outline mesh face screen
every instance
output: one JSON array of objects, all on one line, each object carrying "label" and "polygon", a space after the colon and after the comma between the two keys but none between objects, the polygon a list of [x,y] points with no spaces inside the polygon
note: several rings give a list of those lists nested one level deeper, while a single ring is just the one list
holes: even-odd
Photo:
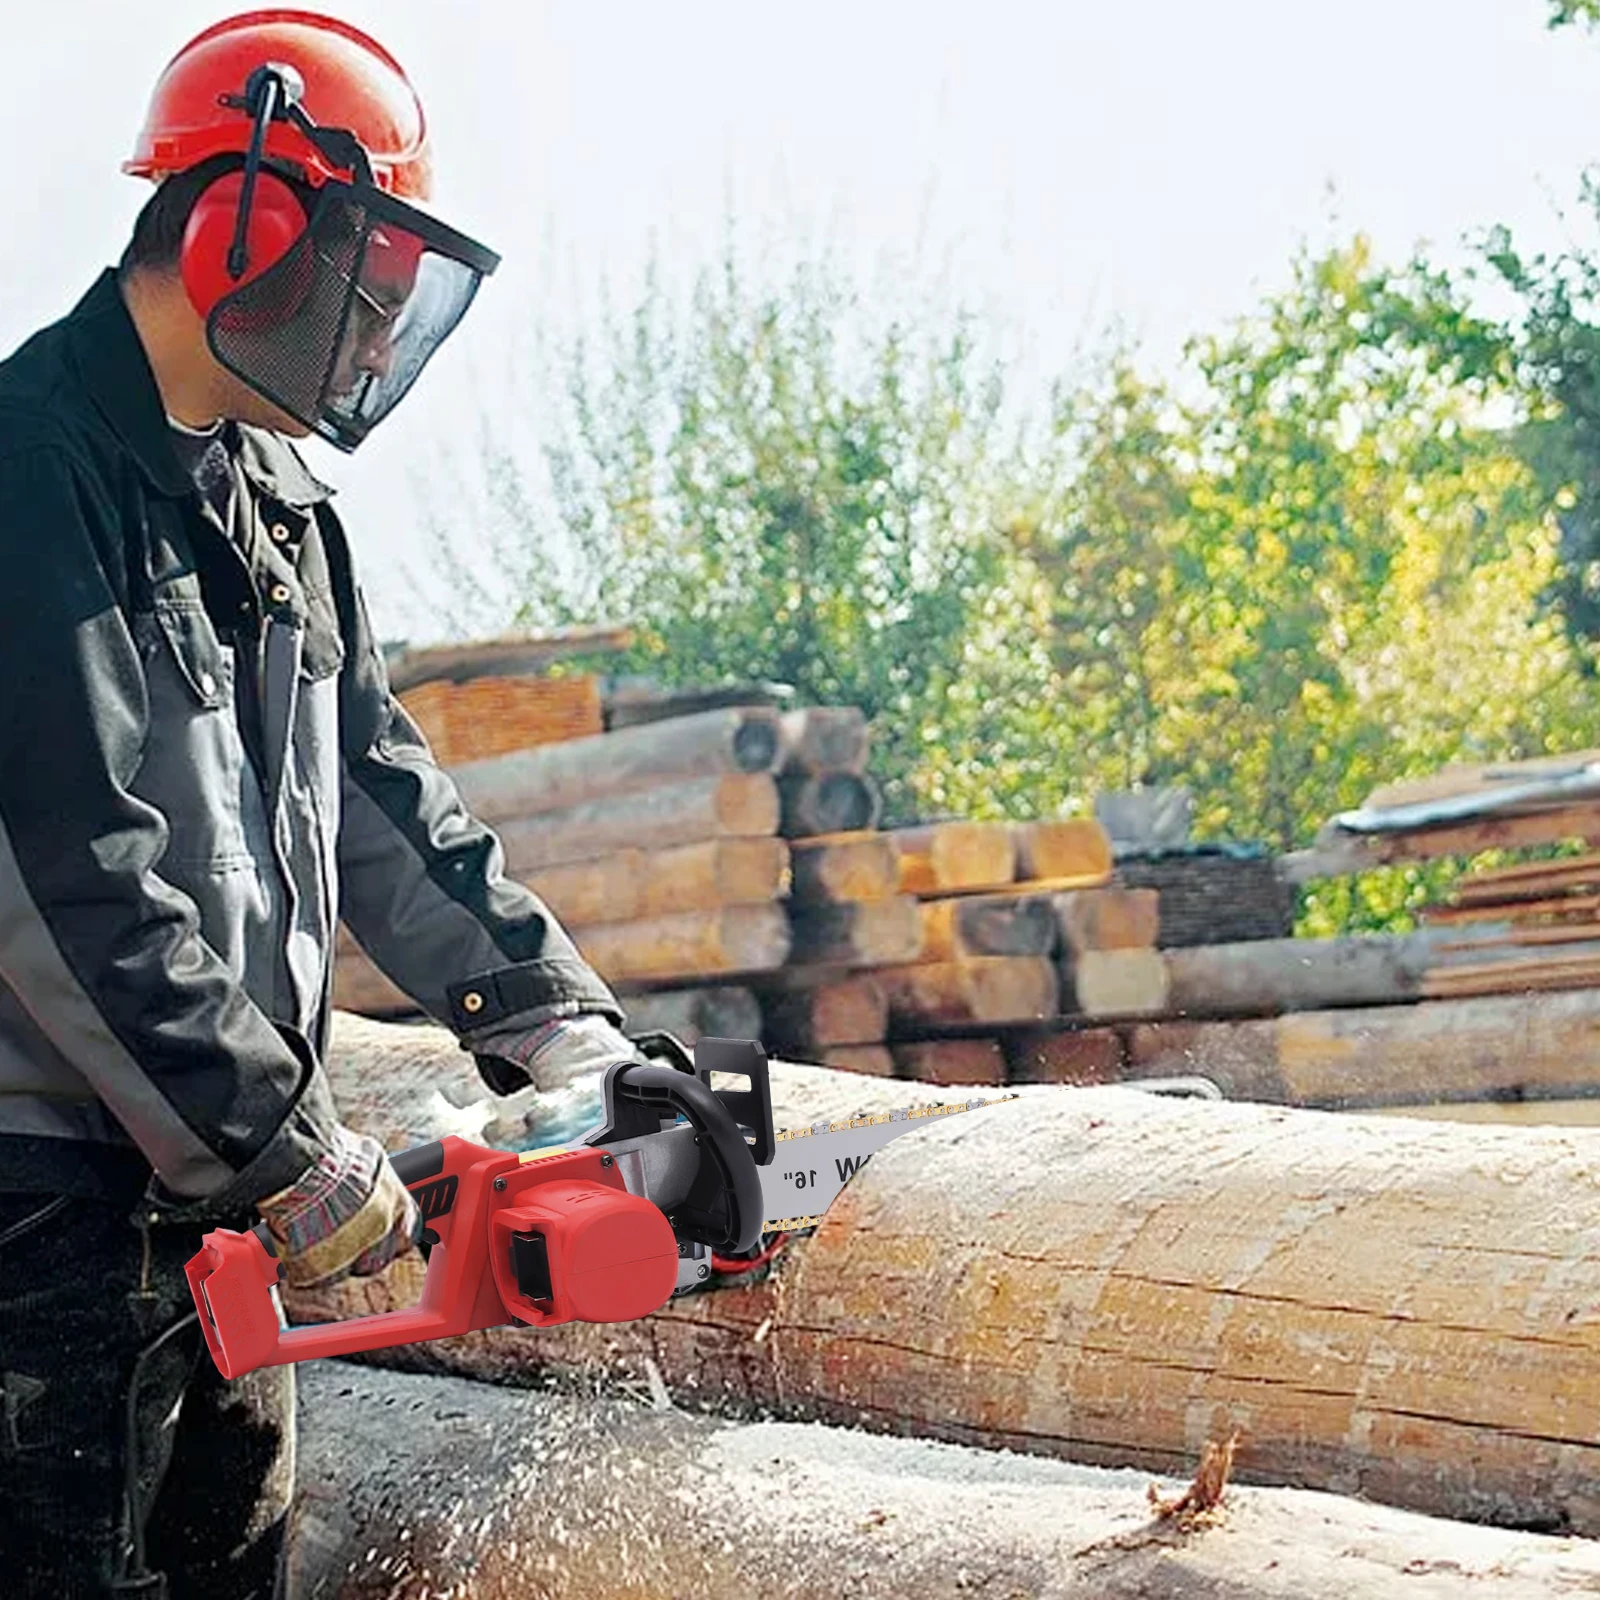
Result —
[{"label": "mesh face screen", "polygon": [[259,394],[336,445],[350,451],[400,402],[432,355],[468,310],[483,275],[474,266],[448,255],[389,216],[377,216],[348,189],[330,184],[323,191],[306,233],[274,266],[219,301],[208,319],[208,339],[218,360]]}]

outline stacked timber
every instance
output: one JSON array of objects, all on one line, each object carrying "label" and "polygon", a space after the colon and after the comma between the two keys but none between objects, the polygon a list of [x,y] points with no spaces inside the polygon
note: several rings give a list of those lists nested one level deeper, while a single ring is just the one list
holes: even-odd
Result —
[{"label": "stacked timber", "polygon": [[1425,926],[1441,935],[1439,952],[1454,959],[1425,974],[1422,990],[1431,998],[1586,987],[1600,982],[1600,854],[1587,853],[1553,860],[1529,862],[1472,873],[1460,880],[1448,902],[1425,907],[1419,914]]},{"label": "stacked timber", "polygon": [[602,715],[598,680],[591,673],[557,676],[514,676],[477,678],[460,684],[443,679],[426,682],[398,697],[425,736],[437,760],[448,768],[514,751],[601,733]]}]

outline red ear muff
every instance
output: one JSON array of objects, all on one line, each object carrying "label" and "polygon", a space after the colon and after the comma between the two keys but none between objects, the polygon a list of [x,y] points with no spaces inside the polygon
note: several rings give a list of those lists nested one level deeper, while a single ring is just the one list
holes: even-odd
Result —
[{"label": "red ear muff", "polygon": [[[220,300],[242,286],[253,281],[284,258],[307,233],[307,213],[291,185],[268,171],[258,171],[246,230],[247,267],[238,279],[228,271],[228,258],[234,236],[243,182],[243,171],[233,171],[217,179],[202,192],[193,206],[185,230],[180,259],[181,276],[191,303],[202,318],[207,318]],[[292,314],[293,306],[286,306],[283,314]]]}]

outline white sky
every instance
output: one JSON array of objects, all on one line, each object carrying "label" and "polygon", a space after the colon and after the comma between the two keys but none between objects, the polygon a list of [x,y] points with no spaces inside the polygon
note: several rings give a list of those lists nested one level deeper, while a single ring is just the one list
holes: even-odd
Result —
[{"label": "white sky", "polygon": [[[1503,221],[1532,245],[1557,246],[1581,169],[1600,152],[1600,45],[1575,32],[1547,33],[1542,0],[1063,0],[1057,4],[807,0],[807,4],[514,4],[504,0],[325,0],[322,7],[373,31],[407,67],[428,105],[438,161],[437,209],[507,258],[463,326],[397,414],[351,459],[313,445],[314,466],[338,485],[382,633],[424,639],[438,626],[402,571],[420,557],[413,483],[441,439],[469,446],[481,407],[509,404],[514,342],[541,316],[567,312],[607,274],[625,295],[652,248],[684,279],[716,252],[726,208],[780,240],[824,233],[842,241],[869,274],[891,256],[942,264],[952,295],[986,310],[1026,341],[1041,372],[1063,368],[1079,338],[1116,317],[1141,337],[1152,365],[1169,365],[1184,335],[1214,328],[1284,282],[1296,245],[1365,229],[1390,260],[1427,240],[1439,259],[1459,259],[1461,237]],[[229,8],[206,0],[5,0],[9,93],[1,103],[0,350],[63,310],[119,247],[146,188],[119,173],[153,81],[174,49]]]}]

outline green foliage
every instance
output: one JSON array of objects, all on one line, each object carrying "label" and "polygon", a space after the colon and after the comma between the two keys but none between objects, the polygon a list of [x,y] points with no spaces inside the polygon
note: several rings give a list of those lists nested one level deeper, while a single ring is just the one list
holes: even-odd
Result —
[{"label": "green foliage", "polygon": [[1593,27],[1600,19],[1600,0],[1547,0],[1549,11],[1548,25],[1552,29],[1575,24]]},{"label": "green foliage", "polygon": [[[654,284],[630,318],[611,317],[598,344],[558,349],[560,415],[546,433],[547,493],[513,452],[493,450],[488,475],[504,521],[518,533],[503,559],[526,577],[525,621],[627,620],[639,641],[626,665],[681,684],[771,678],[795,684],[802,702],[859,704],[868,712],[891,821],[919,815],[1024,816],[1084,809],[1101,789],[1181,782],[1196,794],[1197,835],[1303,847],[1332,813],[1358,804],[1374,786],[1464,761],[1513,759],[1600,742],[1596,697],[1549,596],[1563,570],[1547,475],[1517,453],[1557,408],[1527,400],[1532,345],[1470,315],[1453,283],[1422,265],[1387,269],[1361,241],[1296,265],[1289,287],[1243,323],[1191,345],[1187,371],[1168,384],[1149,380],[1126,351],[1113,350],[1032,420],[1007,408],[1006,374],[962,316],[878,318],[845,280],[817,267],[757,291],[727,262],[681,306]],[[1305,930],[1401,926],[1461,868],[1443,863],[1314,887],[1302,897]]]}]

